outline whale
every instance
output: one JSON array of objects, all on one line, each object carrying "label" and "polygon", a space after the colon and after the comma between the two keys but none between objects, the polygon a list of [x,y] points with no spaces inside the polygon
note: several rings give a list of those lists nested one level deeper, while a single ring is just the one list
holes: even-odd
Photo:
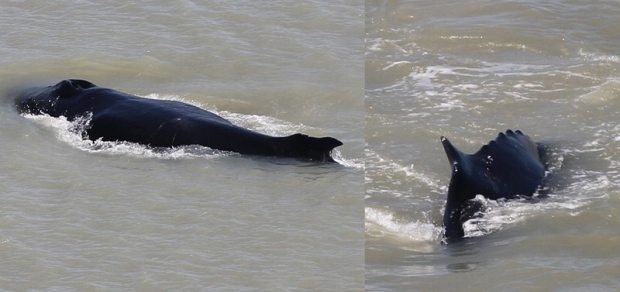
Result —
[{"label": "whale", "polygon": [[83,117],[89,121],[82,136],[93,141],[126,141],[145,145],[151,147],[177,147],[189,145],[198,145],[217,150],[234,152],[242,154],[292,158],[323,162],[335,162],[331,155],[333,149],[344,144],[337,139],[330,137],[312,137],[298,132],[288,136],[276,137],[264,134],[235,125],[222,117],[199,107],[178,101],[149,99],[98,86],[86,80],[74,79],[61,80],[55,85],[32,87],[16,95],[15,104],[20,114],[47,115],[54,117],[64,116],[69,122]]},{"label": "whale", "polygon": [[472,154],[466,154],[457,149],[448,139],[442,136],[441,141],[451,167],[451,174],[443,218],[444,231],[443,242],[448,243],[458,241],[465,236],[463,225],[466,221],[479,216],[484,210],[483,205],[475,199],[477,195],[481,195],[485,198],[493,200],[503,199],[530,198],[541,193],[547,170],[545,156],[546,145],[537,143],[519,130],[513,131],[509,129],[504,133],[500,132],[496,138],[483,146],[476,152]]}]

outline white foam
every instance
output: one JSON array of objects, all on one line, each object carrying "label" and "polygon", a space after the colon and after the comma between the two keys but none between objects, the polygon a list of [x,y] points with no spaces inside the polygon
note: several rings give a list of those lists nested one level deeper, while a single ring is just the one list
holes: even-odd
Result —
[{"label": "white foam", "polygon": [[378,52],[382,51],[382,44],[379,42],[381,39],[374,38],[376,39],[367,39],[366,41],[367,43],[371,43],[373,44],[369,46],[367,50],[370,51]]},{"label": "white foam", "polygon": [[453,88],[460,90],[472,90],[479,89],[480,87],[479,85],[473,84],[458,84],[453,86]]},{"label": "white foam", "polygon": [[411,62],[407,61],[398,61],[394,62],[387,66],[382,69],[384,71],[385,71],[395,66],[397,66],[403,64],[411,64]]},{"label": "white foam", "polygon": [[375,234],[384,235],[389,234],[418,241],[438,241],[442,232],[442,228],[435,226],[434,224],[416,221],[417,222],[398,222],[390,212],[376,209],[369,207],[365,207],[365,214],[366,222],[365,224],[366,232],[370,234]]},{"label": "white foam", "polygon": [[591,61],[599,61],[616,63],[620,63],[620,56],[614,55],[605,55],[594,53],[587,52],[582,49],[581,48],[578,52],[580,56],[586,60]]},{"label": "white foam", "polygon": [[212,150],[206,147],[196,146],[181,147],[161,150],[150,148],[140,144],[128,142],[104,141],[99,140],[93,141],[87,139],[83,139],[82,134],[86,125],[89,121],[89,117],[79,118],[72,122],[69,121],[64,117],[55,118],[48,115],[23,115],[28,118],[43,126],[50,128],[55,131],[57,138],[61,141],[83,151],[94,153],[121,154],[142,157],[150,157],[168,159],[177,159],[187,157],[194,157],[213,158],[228,155],[230,153]]},{"label": "white foam", "polygon": [[456,75],[454,68],[447,67],[441,66],[429,66],[421,72],[413,72],[408,76],[414,81],[416,86],[420,88],[435,88],[441,85],[435,85],[433,80],[442,75]]},{"label": "white foam", "polygon": [[483,37],[481,36],[440,36],[440,39],[446,39],[453,40],[458,39],[456,40],[467,39],[483,39]]},{"label": "white foam", "polygon": [[[570,199],[560,196],[547,198],[534,202],[527,200],[490,200],[478,195],[475,199],[487,208],[481,217],[472,219],[463,224],[466,237],[477,237],[496,232],[540,214],[553,210],[569,210],[572,217],[578,215],[590,204],[590,200],[579,198]],[[414,221],[409,222],[396,219],[392,212],[366,207],[365,211],[366,219],[366,232],[371,235],[380,236],[393,235],[418,241],[439,241],[443,233],[443,227],[428,222]]]},{"label": "white foam", "polygon": [[505,225],[523,221],[532,211],[528,209],[529,205],[518,201],[494,200],[490,200],[479,195],[474,199],[481,203],[486,209],[482,217],[469,220],[463,224],[465,233],[465,237],[473,237],[485,235],[502,229]]},{"label": "white foam", "polygon": [[281,120],[272,117],[256,115],[247,115],[235,113],[231,113],[226,111],[222,111],[215,113],[220,115],[234,124],[243,127],[248,128],[261,133],[274,136],[279,136],[288,135],[294,132],[307,132],[315,129],[301,124],[296,124]]},{"label": "white foam", "polygon": [[513,86],[513,87],[517,89],[521,89],[526,88],[530,89],[535,88],[543,88],[544,86],[540,84],[528,83],[519,83]]},{"label": "white foam", "polygon": [[437,109],[440,111],[450,111],[456,108],[465,109],[466,107],[462,100],[449,100],[448,101],[440,103],[434,106],[433,108]]}]

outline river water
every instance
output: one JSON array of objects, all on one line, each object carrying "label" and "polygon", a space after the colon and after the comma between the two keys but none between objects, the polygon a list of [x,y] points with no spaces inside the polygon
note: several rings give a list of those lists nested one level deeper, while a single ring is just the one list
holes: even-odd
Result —
[{"label": "river water", "polygon": [[[620,286],[620,228],[620,20],[620,3],[616,1],[366,1],[366,222],[366,291],[617,291]],[[467,240],[453,245],[441,245],[442,216],[451,169],[438,138],[444,134],[463,152],[472,153],[506,129],[521,130],[534,139],[550,146],[549,197],[534,203],[521,201],[485,202],[490,209],[484,217],[466,226]]]},{"label": "river water", "polygon": [[[103,1],[68,1],[5,1],[0,12],[0,134],[0,259],[0,289],[6,291],[358,291],[364,289],[364,99],[363,95],[364,5],[359,1]],[[339,165],[306,162],[289,159],[249,157],[197,147],[158,151],[137,145],[118,143],[91,144],[70,131],[75,126],[60,118],[21,116],[13,109],[10,91],[26,86],[55,83],[66,78],[82,78],[102,86],[145,97],[180,100],[206,108],[250,129],[279,136],[302,132],[315,136],[334,136],[345,143],[334,153]]]},{"label": "river water", "polygon": [[[0,11],[0,148],[0,259],[0,289],[10,291],[328,291],[500,291],[616,291],[620,285],[620,231],[620,51],[620,3],[609,1],[318,1],[120,1],[6,1]],[[208,109],[242,126],[273,135],[287,135],[295,132],[336,137],[345,143],[334,153],[339,165],[237,155],[195,146],[161,151],[126,143],[89,143],[72,132],[76,125],[59,118],[20,116],[12,106],[12,91],[26,86],[55,83],[66,78],[83,78],[99,85],[150,98],[180,100]],[[471,153],[506,129],[520,130],[550,147],[549,197],[536,201],[486,201],[487,215],[466,225],[466,241],[442,246],[442,214],[451,171],[438,137],[445,135],[462,151]]]}]

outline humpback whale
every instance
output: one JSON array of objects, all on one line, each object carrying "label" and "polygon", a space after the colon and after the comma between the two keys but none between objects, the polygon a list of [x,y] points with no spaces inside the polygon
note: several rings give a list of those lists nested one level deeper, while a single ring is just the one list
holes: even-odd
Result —
[{"label": "humpback whale", "polygon": [[198,107],[177,101],[148,99],[106,88],[100,87],[86,80],[68,79],[53,85],[33,88],[16,97],[15,104],[21,114],[45,114],[55,117],[65,116],[69,122],[81,117],[91,117],[84,134],[85,138],[95,141],[99,139],[106,141],[127,141],[154,147],[174,147],[188,145],[199,145],[219,150],[236,152],[242,154],[297,158],[325,162],[335,162],[331,156],[331,150],[344,144],[333,137],[312,137],[299,133],[283,137],[275,137],[256,132],[236,125],[213,113]]},{"label": "humpback whale", "polygon": [[504,133],[499,133],[496,139],[491,141],[474,154],[465,154],[452,145],[448,139],[442,136],[441,141],[452,169],[443,219],[444,229],[444,242],[451,242],[464,237],[463,223],[474,217],[477,212],[482,211],[482,205],[473,200],[477,194],[493,200],[502,199],[512,199],[520,197],[532,197],[541,187],[546,174],[546,166],[544,160],[544,145],[535,143],[531,138],[520,131],[508,130]]}]

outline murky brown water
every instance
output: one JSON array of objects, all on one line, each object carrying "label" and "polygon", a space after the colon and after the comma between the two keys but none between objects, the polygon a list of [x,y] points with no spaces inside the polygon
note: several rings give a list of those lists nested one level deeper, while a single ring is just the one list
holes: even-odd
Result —
[{"label": "murky brown water", "polygon": [[[620,191],[620,74],[618,15],[620,4],[613,2],[548,1],[544,2],[466,1],[430,2],[391,1],[366,1],[366,122],[366,287],[368,291],[615,291],[620,285],[620,258],[615,249],[619,241]],[[552,145],[553,182],[549,198],[534,204],[526,202],[486,202],[491,209],[483,219],[467,226],[467,242],[450,246],[440,245],[443,207],[451,170],[438,138],[443,134],[462,150],[471,153],[508,128],[522,130],[536,140]]]},{"label": "murky brown water", "polygon": [[2,92],[16,86],[78,78],[137,95],[191,102],[216,112],[238,124],[277,136],[299,131],[318,136],[334,136],[346,143],[336,155],[342,166],[316,164],[289,160],[226,155],[205,149],[181,149],[162,153],[133,145],[115,144],[103,149],[93,147],[68,131],[68,123],[52,118],[23,118],[13,110],[10,99],[3,97],[0,109],[0,149],[0,199],[0,290],[15,291],[356,291],[363,290],[364,264],[363,202],[364,112],[363,85],[363,4],[359,2],[296,1],[196,1],[103,2],[81,1],[7,1],[0,10],[0,88]]}]

